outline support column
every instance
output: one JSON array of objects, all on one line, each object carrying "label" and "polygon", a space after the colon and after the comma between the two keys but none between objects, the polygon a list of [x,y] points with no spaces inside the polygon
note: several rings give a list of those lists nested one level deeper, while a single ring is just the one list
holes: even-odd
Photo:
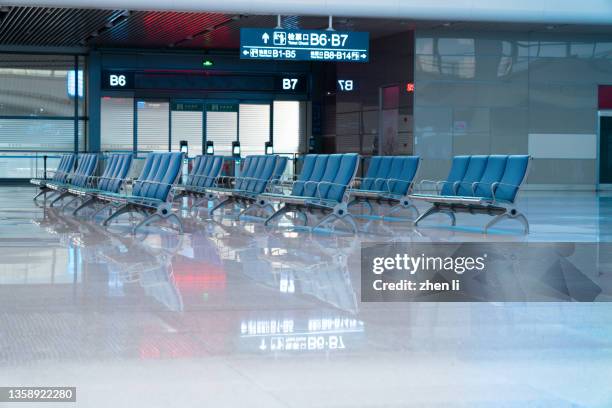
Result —
[{"label": "support column", "polygon": [[89,151],[94,152],[100,152],[101,148],[101,61],[101,57],[99,51],[91,51],[87,60],[87,93],[88,119],[89,130],[88,134],[89,138]]}]

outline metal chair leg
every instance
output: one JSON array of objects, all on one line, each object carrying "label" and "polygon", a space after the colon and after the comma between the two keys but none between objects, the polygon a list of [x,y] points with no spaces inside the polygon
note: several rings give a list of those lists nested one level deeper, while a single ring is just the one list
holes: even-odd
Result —
[{"label": "metal chair leg", "polygon": [[382,218],[390,216],[400,211],[405,209],[413,211],[416,216],[415,218],[418,218],[420,214],[419,213],[418,209],[412,204],[406,203],[402,203],[400,202],[393,206],[387,213],[387,214]]},{"label": "metal chair leg", "polygon": [[183,234],[184,229],[182,221],[176,214],[172,213],[167,217],[169,220],[171,219],[175,220],[177,225],[178,225],[179,230],[179,234]]},{"label": "metal chair leg", "polygon": [[76,217],[81,210],[94,204],[96,200],[95,199],[94,197],[89,197],[89,199],[88,200],[84,200],[77,208],[73,210],[72,215]]},{"label": "metal chair leg", "polygon": [[441,213],[444,213],[448,215],[451,219],[451,225],[454,226],[456,225],[456,217],[454,213],[450,211],[441,211]]},{"label": "metal chair leg", "polygon": [[60,193],[58,197],[53,200],[50,204],[50,207],[52,207],[58,202],[62,200],[66,197],[70,195],[67,191]]},{"label": "metal chair leg", "polygon": [[93,213],[90,218],[93,219],[99,214],[105,210],[110,208],[114,206],[113,205],[112,203],[107,203]]},{"label": "metal chair leg", "polygon": [[160,218],[161,220],[161,216],[157,213],[154,213],[140,221],[137,225],[134,226],[132,230],[132,234],[135,235],[136,231],[140,228],[147,225],[155,219]]},{"label": "metal chair leg", "polygon": [[302,210],[298,211],[297,210],[297,214],[299,214],[303,219],[303,225],[306,226],[307,226],[309,222],[308,215],[305,211],[300,211]]},{"label": "metal chair leg", "polygon": [[76,196],[74,197],[62,206],[61,211],[65,211],[72,203],[78,200],[80,200],[83,198],[80,196]]},{"label": "metal chair leg", "polygon": [[131,206],[128,204],[126,204],[119,208],[102,222],[103,227],[104,226],[108,226],[109,222],[123,214],[131,212],[132,210]]},{"label": "metal chair leg", "polygon": [[356,222],[355,222],[353,217],[350,213],[346,215],[339,219],[350,226],[353,231],[353,233],[357,233],[358,232],[358,228]]},{"label": "metal chair leg", "polygon": [[284,206],[275,212],[264,221],[264,226],[268,226],[272,221],[279,218],[283,216],[287,213],[293,210],[285,206]]},{"label": "metal chair leg", "polygon": [[439,209],[435,206],[431,206],[429,209],[422,214],[414,221],[414,225],[416,226],[420,223],[419,222],[433,214],[435,214],[439,212]]},{"label": "metal chair leg", "polygon": [[199,199],[196,199],[194,198],[190,207],[189,206],[189,211],[191,211],[195,208],[197,208],[201,207],[202,204],[209,201],[209,198],[206,196]]},{"label": "metal chair leg", "polygon": [[489,228],[490,228],[496,224],[506,219],[509,219],[510,217],[508,213],[504,213],[496,216],[485,225],[484,230],[485,233],[488,233]]},{"label": "metal chair leg", "polygon": [[313,227],[312,228],[313,231],[318,228],[327,223],[334,218],[336,219],[339,217],[333,212],[325,216]]},{"label": "metal chair leg", "polygon": [[353,206],[360,204],[360,203],[368,209],[368,215],[371,216],[374,212],[374,208],[372,204],[369,200],[361,200],[355,199],[347,203],[347,209],[348,209]]},{"label": "metal chair leg", "polygon": [[213,216],[215,211],[228,205],[234,202],[234,199],[230,197],[222,201],[215,206],[209,211],[209,215],[212,217]]},{"label": "metal chair leg", "polygon": [[530,229],[529,223],[525,215],[521,213],[516,213],[518,214],[514,217],[523,225],[524,229],[524,233],[529,235]]},{"label": "metal chair leg", "polygon": [[36,201],[40,196],[45,195],[45,199],[46,197],[46,193],[52,190],[45,187],[43,187],[39,193],[33,198],[33,201]]},{"label": "metal chair leg", "polygon": [[491,227],[502,221],[507,219],[511,220],[513,219],[518,221],[523,226],[524,234],[529,234],[529,224],[527,218],[521,213],[515,210],[511,210],[513,211],[497,215],[492,220],[488,222],[484,228],[485,235]]}]

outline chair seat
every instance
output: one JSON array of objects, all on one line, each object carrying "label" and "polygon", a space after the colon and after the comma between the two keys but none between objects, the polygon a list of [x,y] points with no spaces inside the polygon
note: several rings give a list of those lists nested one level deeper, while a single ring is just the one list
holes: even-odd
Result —
[{"label": "chair seat", "polygon": [[398,200],[402,199],[400,195],[391,193],[387,191],[367,190],[358,189],[354,189],[350,191],[350,195],[358,198],[369,199],[379,199]]},{"label": "chair seat", "polygon": [[288,195],[272,193],[265,193],[260,196],[274,200],[282,201],[287,204],[294,205],[313,206],[329,208],[333,207],[339,203],[333,200],[329,200],[319,199],[312,197],[297,196],[293,195]]},{"label": "chair seat", "polygon": [[420,200],[432,203],[462,204],[481,204],[491,203],[493,200],[483,197],[457,196],[452,196],[429,194],[413,194],[408,197],[416,200]]},{"label": "chair seat", "polygon": [[248,191],[240,189],[229,188],[217,187],[210,187],[212,188],[207,188],[206,191],[213,192],[214,192],[220,195],[245,195],[249,194],[251,195],[253,194]]},{"label": "chair seat", "polygon": [[208,191],[213,189],[213,187],[206,188],[202,187],[193,186],[187,185],[180,185],[175,188],[175,191],[178,193],[182,192],[192,194],[206,194]]},{"label": "chair seat", "polygon": [[119,201],[134,204],[140,204],[150,206],[154,206],[163,203],[164,201],[159,199],[153,198],[130,195],[122,194],[118,193],[102,192],[96,196],[99,198],[109,201]]},{"label": "chair seat", "polygon": [[51,180],[37,179],[31,179],[29,182],[34,185],[44,187]]},{"label": "chair seat", "polygon": [[102,190],[94,188],[78,187],[71,187],[67,190],[72,194],[79,195],[94,195],[105,194],[109,194],[109,192]]},{"label": "chair seat", "polygon": [[67,183],[53,182],[48,182],[47,184],[46,182],[46,187],[50,188],[54,190],[66,190],[71,187],[71,185]]}]

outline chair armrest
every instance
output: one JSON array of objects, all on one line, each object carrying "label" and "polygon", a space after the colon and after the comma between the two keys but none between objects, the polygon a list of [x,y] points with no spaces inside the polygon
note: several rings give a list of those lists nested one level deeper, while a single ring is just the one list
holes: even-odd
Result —
[{"label": "chair armrest", "polygon": [[324,199],[322,198],[320,189],[321,185],[337,186],[345,189],[345,193],[347,188],[348,190],[348,185],[344,184],[337,183],[325,181],[313,182],[315,181],[309,181],[305,183],[311,183],[316,184],[316,191],[317,197],[320,199]]},{"label": "chair armrest", "polygon": [[497,201],[495,194],[496,191],[499,186],[506,186],[518,189],[520,189],[520,185],[514,185],[506,183],[497,182],[493,182],[495,183],[492,183],[491,188],[492,196],[494,201]]},{"label": "chair armrest", "polygon": [[393,182],[407,183],[408,185],[407,193],[408,191],[409,193],[412,188],[414,181],[411,181],[409,182],[405,180],[398,179],[392,178],[390,178],[386,180],[386,183],[388,188],[387,192],[392,195],[390,183]]},{"label": "chair armrest", "polygon": [[[452,183],[447,180],[433,180],[423,179],[425,180],[420,180],[418,184],[419,186],[419,191],[423,190],[422,186],[424,185],[422,184],[433,184],[437,194],[440,194],[441,190],[440,186],[447,183]],[[453,190],[455,190],[454,186],[453,185]]]}]

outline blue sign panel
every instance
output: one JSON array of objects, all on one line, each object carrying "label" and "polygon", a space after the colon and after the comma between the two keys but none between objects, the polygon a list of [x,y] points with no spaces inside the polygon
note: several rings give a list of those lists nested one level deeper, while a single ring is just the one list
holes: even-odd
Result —
[{"label": "blue sign panel", "polygon": [[349,32],[306,30],[266,29],[242,28],[240,39],[241,44],[240,51],[240,58],[245,59],[276,60],[295,60],[352,62],[369,62],[369,32]]}]

